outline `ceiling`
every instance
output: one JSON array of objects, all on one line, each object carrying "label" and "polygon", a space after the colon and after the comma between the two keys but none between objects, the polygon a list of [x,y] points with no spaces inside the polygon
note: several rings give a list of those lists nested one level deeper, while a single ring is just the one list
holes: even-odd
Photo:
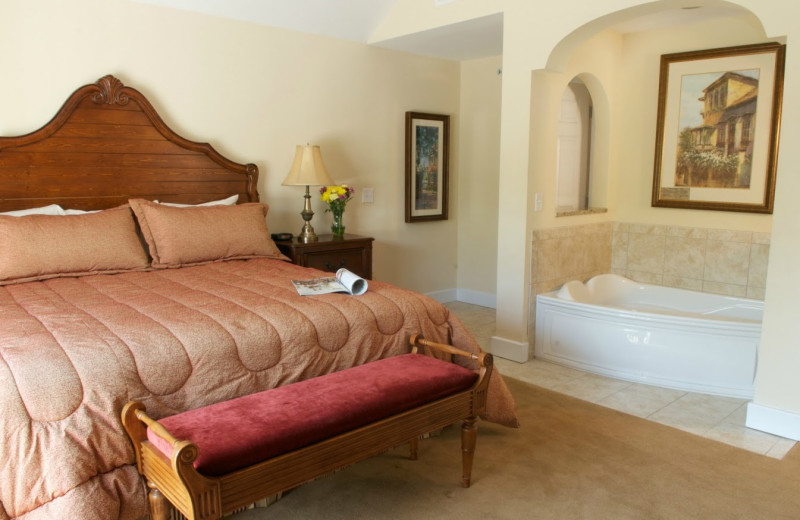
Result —
[{"label": "ceiling", "polygon": [[[136,2],[152,4],[304,32],[364,43],[369,42],[370,37],[398,0],[131,0]],[[379,42],[373,45],[413,53],[460,61],[502,54],[503,24],[502,13]],[[624,33],[655,29],[674,25],[742,14],[743,10],[732,6],[719,5],[710,7],[669,9],[620,23],[612,28]],[[430,0],[444,4],[459,0]]]}]

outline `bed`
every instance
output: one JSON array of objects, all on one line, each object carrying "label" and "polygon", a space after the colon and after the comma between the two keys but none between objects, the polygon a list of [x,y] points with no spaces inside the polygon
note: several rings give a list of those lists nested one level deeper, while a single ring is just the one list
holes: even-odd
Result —
[{"label": "bed", "polygon": [[[120,425],[119,412],[127,400],[140,399],[156,418],[406,352],[409,336],[414,333],[473,352],[480,348],[454,314],[426,296],[372,280],[366,294],[356,297],[339,294],[299,297],[290,281],[321,276],[322,272],[288,263],[269,238],[267,208],[257,193],[258,167],[228,160],[208,144],[189,141],[172,132],[143,95],[111,75],[76,90],[50,122],[28,135],[0,138],[0,213],[40,208],[38,215],[0,215],[0,508],[0,519],[78,518],[91,520],[136,519],[147,515],[144,485],[133,465],[133,453]],[[518,425],[513,400],[500,374],[492,378],[486,420],[509,426]]]}]

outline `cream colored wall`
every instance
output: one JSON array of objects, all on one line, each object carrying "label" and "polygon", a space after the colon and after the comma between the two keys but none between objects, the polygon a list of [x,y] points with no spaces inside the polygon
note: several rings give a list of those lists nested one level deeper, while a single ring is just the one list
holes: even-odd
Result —
[{"label": "cream colored wall", "polygon": [[461,151],[457,198],[459,204],[458,233],[458,300],[495,307],[497,251],[497,234],[500,122],[502,75],[499,71],[502,66],[502,56],[466,61],[461,63],[460,147]]},{"label": "cream colored wall", "polygon": [[[458,122],[460,73],[456,62],[420,57],[359,44],[120,0],[6,0],[0,4],[0,42],[5,50],[0,57],[0,115],[0,135],[12,135],[33,131],[47,122],[73,90],[110,72],[149,97],[169,125],[187,138],[211,142],[219,151],[240,162],[255,162],[260,170],[259,192],[271,208],[268,220],[271,230],[297,233],[300,228],[303,188],[280,186],[292,161],[295,145],[309,142],[320,145],[333,180],[356,186],[356,199],[350,203],[344,217],[348,232],[375,236],[374,267],[375,278],[425,292],[456,287],[457,245],[457,220],[407,225],[404,220],[404,112],[410,110],[452,114]],[[330,218],[315,193],[313,224],[318,233],[329,232]],[[452,173],[458,177],[458,128],[454,129]],[[360,188],[374,187],[375,204],[361,204]]]},{"label": "cream colored wall", "polygon": [[[752,12],[756,18],[746,22],[724,21],[738,27],[698,34],[696,28],[675,29],[675,41],[667,46],[644,34],[643,48],[637,48],[631,38],[626,52],[627,78],[641,84],[618,87],[614,93],[624,104],[619,120],[613,121],[609,205],[627,223],[659,223],[669,220],[689,227],[710,222],[712,228],[771,232],[765,310],[754,406],[765,415],[752,414],[758,427],[776,432],[782,427],[769,421],[788,423],[791,436],[800,439],[800,379],[796,375],[800,360],[796,322],[800,276],[795,260],[800,254],[800,219],[796,218],[795,202],[800,196],[800,177],[791,174],[800,168],[800,160],[790,143],[800,142],[800,53],[791,52],[800,37],[800,4],[783,0],[738,0],[731,2],[696,0],[688,4],[681,0],[598,0],[594,2],[567,0],[548,4],[544,12],[540,3],[527,0],[462,0],[438,6],[428,0],[400,0],[372,39],[376,41],[499,12],[504,15],[503,66],[499,191],[497,292],[497,329],[491,345],[495,352],[516,359],[527,354],[531,232],[535,231],[531,195],[545,180],[531,173],[541,167],[531,147],[539,114],[533,101],[531,72],[545,69],[560,72],[580,45],[615,22],[668,9],[679,9],[685,6],[738,5]],[[675,51],[756,41],[761,38],[782,38],[787,44],[783,110],[774,213],[772,217],[718,212],[683,211],[649,207],[655,130],[654,121],[658,64],[644,55]],[[637,144],[634,148],[625,139]]]},{"label": "cream colored wall", "polygon": [[[529,212],[530,224],[533,230],[609,221],[615,217],[618,205],[613,198],[619,173],[613,160],[614,153],[612,128],[619,115],[613,110],[619,76],[620,61],[623,37],[615,31],[605,31],[596,35],[577,49],[561,71],[535,71],[532,75],[531,98],[531,135],[530,144],[532,159],[530,168],[531,184],[531,194],[542,193],[542,210]],[[595,126],[592,163],[592,196],[591,206],[608,208],[608,212],[566,217],[556,216],[558,121],[562,95],[569,82],[576,77],[580,77],[586,85],[592,97]]]},{"label": "cream colored wall", "polygon": [[431,0],[398,0],[392,7],[389,13],[374,32],[370,39],[371,42],[387,40],[409,34],[502,12],[504,3],[502,0],[488,2],[480,0],[460,0],[451,4],[439,7]]},{"label": "cream colored wall", "polygon": [[615,128],[615,140],[618,144],[616,169],[619,173],[618,181],[612,184],[617,207],[616,216],[621,221],[654,224],[664,224],[762,232],[769,232],[772,225],[772,215],[714,211],[684,210],[672,208],[651,208],[651,192],[652,188],[660,55],[669,53],[755,43],[765,41],[763,29],[751,15],[739,16],[629,34],[623,38],[618,95],[624,102],[617,105],[615,114],[618,124]]},{"label": "cream colored wall", "polygon": [[[740,0],[742,4],[754,11],[764,23],[768,36],[786,36],[787,51],[784,81],[783,115],[781,125],[781,147],[779,151],[775,204],[772,229],[762,337],[759,349],[759,361],[754,402],[769,415],[775,410],[777,417],[783,411],[800,417],[800,380],[797,376],[797,369],[800,365],[800,348],[796,339],[798,331],[797,323],[798,309],[797,296],[800,292],[800,271],[797,267],[797,259],[800,255],[800,220],[797,216],[797,201],[800,197],[800,177],[792,172],[800,171],[800,159],[794,147],[800,138],[800,55],[792,49],[800,43],[800,27],[796,22],[800,16],[800,4],[783,2],[776,0]],[[785,432],[800,440],[800,426],[795,422],[793,431]]]}]

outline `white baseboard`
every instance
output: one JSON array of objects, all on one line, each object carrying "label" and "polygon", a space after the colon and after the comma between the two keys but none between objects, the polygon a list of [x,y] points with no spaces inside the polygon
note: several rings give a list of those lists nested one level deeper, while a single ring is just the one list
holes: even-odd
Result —
[{"label": "white baseboard", "polygon": [[457,301],[463,302],[490,308],[496,309],[497,305],[497,301],[496,294],[464,289],[457,289]]},{"label": "white baseboard", "polygon": [[528,362],[529,342],[519,342],[497,336],[492,336],[491,341],[490,352],[495,356],[521,363]]},{"label": "white baseboard", "polygon": [[464,289],[448,289],[444,290],[425,293],[428,296],[441,303],[446,303],[456,301],[477,305],[490,308],[496,308],[496,295],[492,293],[488,293]]},{"label": "white baseboard", "polygon": [[428,296],[440,303],[447,303],[449,302],[458,301],[457,295],[458,293],[458,289],[449,289],[445,290],[424,293]]},{"label": "white baseboard", "polygon": [[779,436],[794,440],[800,440],[800,415],[773,408],[767,407],[753,402],[749,402],[747,407],[746,422],[747,427],[755,429]]}]

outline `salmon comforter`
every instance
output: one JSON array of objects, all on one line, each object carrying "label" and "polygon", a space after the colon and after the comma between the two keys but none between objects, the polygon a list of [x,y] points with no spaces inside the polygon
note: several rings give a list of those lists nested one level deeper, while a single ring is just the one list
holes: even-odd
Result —
[{"label": "salmon comforter", "polygon": [[[146,515],[145,487],[133,464],[133,453],[118,418],[123,405],[132,398],[144,401],[151,416],[159,417],[407,352],[409,335],[415,333],[474,352],[480,349],[460,321],[443,306],[423,295],[371,280],[364,296],[341,295],[299,296],[290,281],[329,275],[273,259],[252,259],[165,270],[55,279],[0,287],[0,520],[79,519],[91,520],[134,519]],[[495,371],[490,386],[487,420],[515,427],[515,404],[500,375]]]}]

